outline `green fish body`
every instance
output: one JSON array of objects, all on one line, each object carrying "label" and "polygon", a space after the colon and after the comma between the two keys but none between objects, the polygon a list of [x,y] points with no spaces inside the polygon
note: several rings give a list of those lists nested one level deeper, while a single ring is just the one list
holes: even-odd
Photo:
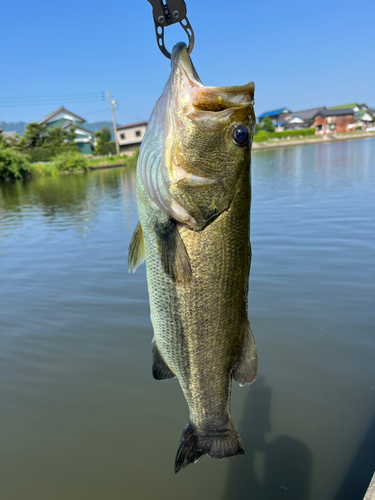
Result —
[{"label": "green fish body", "polygon": [[137,201],[139,222],[129,247],[129,267],[135,270],[145,257],[153,330],[153,376],[160,381],[177,377],[189,407],[190,417],[182,435],[175,462],[176,473],[205,454],[218,459],[244,453],[241,441],[230,414],[230,398],[232,377],[242,385],[251,383],[255,379],[257,370],[257,354],[247,315],[248,287],[251,256],[250,237],[250,152],[255,123],[253,105],[254,83],[236,87],[205,87],[200,81],[183,43],[173,49],[171,75],[155,107],[143,141],[137,167]]}]

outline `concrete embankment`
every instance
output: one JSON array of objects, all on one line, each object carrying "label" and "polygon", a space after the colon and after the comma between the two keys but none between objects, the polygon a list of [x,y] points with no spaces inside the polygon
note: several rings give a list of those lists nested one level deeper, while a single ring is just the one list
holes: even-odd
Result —
[{"label": "concrete embankment", "polygon": [[375,133],[366,133],[362,134],[347,134],[343,136],[329,135],[309,139],[291,140],[279,140],[264,142],[254,142],[252,148],[253,152],[287,147],[307,145],[318,144],[323,144],[335,142],[342,142],[360,139],[375,137]]},{"label": "concrete embankment", "polygon": [[371,481],[371,482],[363,500],[375,500],[375,472],[374,474]]},{"label": "concrete embankment", "polygon": [[89,170],[93,170],[106,169],[122,167],[127,166],[123,163],[118,163],[114,164],[106,164],[91,166],[90,165]]}]

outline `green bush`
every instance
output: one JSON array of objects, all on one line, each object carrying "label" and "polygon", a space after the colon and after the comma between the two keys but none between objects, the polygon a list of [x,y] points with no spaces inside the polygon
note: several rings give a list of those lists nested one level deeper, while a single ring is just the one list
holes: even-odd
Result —
[{"label": "green bush", "polygon": [[32,163],[30,167],[29,176],[35,178],[33,177],[55,176],[59,174],[59,172],[55,166],[55,164],[53,163],[39,164],[41,163]]},{"label": "green bush", "polygon": [[116,146],[114,142],[111,142],[112,133],[110,127],[105,126],[99,131],[95,131],[95,135],[97,139],[97,143],[95,149],[95,155],[105,155],[111,153],[116,155]]},{"label": "green bush", "polygon": [[89,162],[87,158],[83,155],[81,153],[72,151],[68,151],[61,154],[55,158],[54,165],[57,170],[64,172],[72,172],[82,170],[88,170],[89,166]]},{"label": "green bush", "polygon": [[274,126],[270,117],[265,117],[262,124],[262,129],[266,132],[268,132],[273,133],[275,130]]},{"label": "green bush", "polygon": [[114,142],[109,142],[105,143],[100,143],[95,149],[95,154],[100,155],[107,155],[109,154],[116,155],[117,151],[116,150],[116,143]]},{"label": "green bush", "polygon": [[29,162],[29,158],[28,155],[10,149],[6,149],[2,146],[0,146],[0,179],[10,178],[15,179],[21,178],[30,171],[31,166]]},{"label": "green bush", "polygon": [[268,133],[264,131],[260,131],[254,135],[253,141],[256,142],[264,142],[268,140],[269,135]]},{"label": "green bush", "polygon": [[74,145],[67,145],[60,147],[53,148],[51,147],[46,147],[28,148],[28,154],[31,158],[31,162],[46,162],[51,161],[55,157],[61,154],[72,151],[73,152],[78,152],[78,146]]},{"label": "green bush", "polygon": [[315,128],[308,128],[308,129],[284,131],[280,132],[266,132],[262,130],[254,135],[254,142],[264,142],[271,138],[280,138],[306,136],[311,136],[315,135]]}]

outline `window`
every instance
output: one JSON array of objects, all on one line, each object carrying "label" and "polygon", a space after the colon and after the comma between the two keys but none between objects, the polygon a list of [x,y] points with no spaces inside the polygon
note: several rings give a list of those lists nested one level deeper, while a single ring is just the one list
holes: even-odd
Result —
[{"label": "window", "polygon": [[140,137],[141,135],[141,131],[137,130],[135,133],[136,137]]},{"label": "window", "polygon": [[121,133],[120,136],[121,139],[125,139],[126,138],[125,133]]}]

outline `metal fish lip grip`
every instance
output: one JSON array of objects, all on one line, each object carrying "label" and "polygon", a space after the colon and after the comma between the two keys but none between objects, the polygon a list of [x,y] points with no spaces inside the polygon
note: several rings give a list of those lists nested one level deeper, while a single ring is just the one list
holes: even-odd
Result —
[{"label": "metal fish lip grip", "polygon": [[153,8],[153,13],[157,43],[160,50],[168,59],[171,59],[171,53],[166,48],[164,42],[164,31],[165,27],[177,23],[179,23],[187,34],[189,40],[188,53],[191,54],[195,41],[194,33],[190,23],[186,16],[187,12],[186,4],[184,0],[148,0]]}]

